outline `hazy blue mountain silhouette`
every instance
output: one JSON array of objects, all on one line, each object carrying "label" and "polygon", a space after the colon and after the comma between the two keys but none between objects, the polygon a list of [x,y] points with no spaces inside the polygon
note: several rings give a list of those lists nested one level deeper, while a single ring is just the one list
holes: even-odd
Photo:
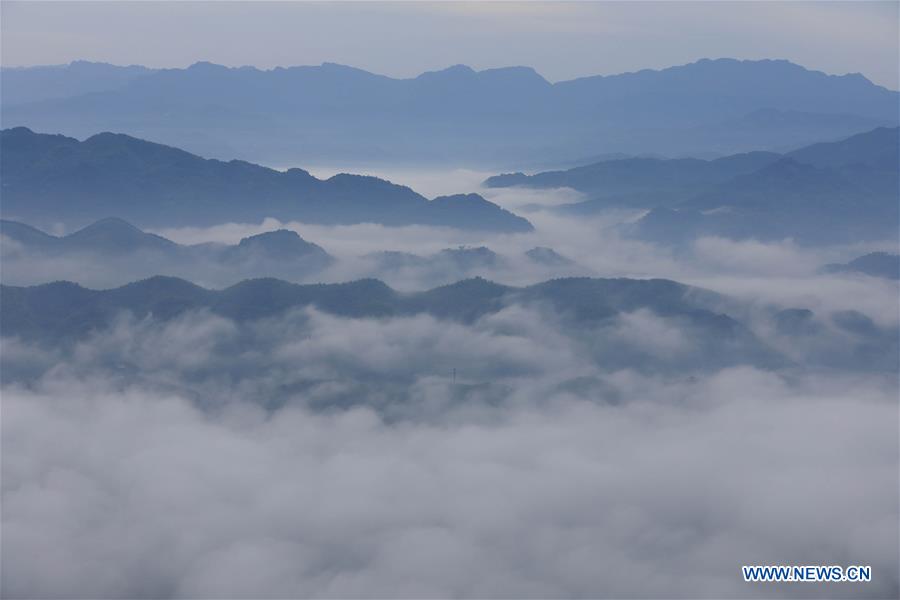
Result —
[{"label": "hazy blue mountain silhouette", "polygon": [[638,225],[638,231],[646,237],[673,241],[697,235],[721,235],[735,238],[794,239],[805,244],[850,243],[862,240],[897,239],[900,220],[900,204],[897,199],[900,188],[900,163],[897,159],[898,128],[876,130],[836,142],[799,149],[779,161],[750,174],[738,176],[679,204],[675,211],[663,209],[651,212]]},{"label": "hazy blue mountain silhouette", "polygon": [[900,279],[900,255],[884,252],[874,252],[856,258],[845,264],[830,264],[823,267],[823,272],[834,273],[858,273],[881,278],[895,280]]},{"label": "hazy blue mountain silhouette", "polygon": [[310,306],[341,316],[374,317],[426,314],[466,322],[497,311],[511,304],[525,304],[552,308],[574,323],[600,321],[624,312],[646,309],[663,316],[682,319],[694,326],[726,335],[732,344],[737,335],[746,341],[748,334],[738,322],[708,308],[718,298],[715,294],[666,280],[599,279],[578,278],[554,280],[523,288],[514,288],[475,278],[417,293],[397,293],[379,280],[367,279],[341,284],[298,285],[274,279],[247,280],[223,290],[208,290],[177,278],[155,277],[109,290],[90,290],[66,281],[30,287],[2,286],[2,328],[5,335],[49,339],[78,337],[105,326],[124,309],[140,317],[152,315],[166,320],[191,309],[206,309],[239,321],[275,316],[289,309]]},{"label": "hazy blue mountain silhouette", "polygon": [[[469,279],[418,293],[398,293],[379,280],[367,279],[338,284],[295,284],[275,279],[247,280],[222,290],[208,290],[181,279],[158,276],[109,290],[91,290],[65,281],[29,287],[3,286],[4,335],[20,335],[37,326],[45,333],[71,334],[70,326],[81,332],[100,326],[119,311],[128,310],[139,316],[150,314],[167,319],[184,310],[202,308],[239,320],[273,316],[287,309],[311,305],[325,311],[344,316],[367,317],[424,313],[464,320],[491,313],[512,302],[539,302],[548,304],[579,319],[608,317],[618,312],[647,308],[664,315],[687,315],[702,314],[704,318],[719,318],[706,307],[718,298],[715,294],[666,280],[599,279],[579,278],[553,280],[523,288],[510,287],[479,278]],[[64,308],[71,318],[69,325],[52,313],[55,307]]]},{"label": "hazy blue mountain silhouette", "polygon": [[227,248],[223,254],[226,261],[239,260],[290,260],[302,257],[314,259],[323,266],[327,265],[333,259],[321,247],[305,240],[293,231],[281,229],[275,231],[263,233],[241,239],[238,244]]},{"label": "hazy blue mountain silhouette", "polygon": [[627,159],[607,161],[563,171],[544,172],[529,176],[519,173],[491,176],[484,184],[490,187],[522,186],[529,187],[572,187],[592,196],[589,200],[561,207],[560,211],[577,214],[591,214],[618,206],[652,209],[633,230],[640,236],[656,241],[679,242],[701,235],[770,239],[793,238],[806,243],[852,242],[863,239],[895,239],[900,219],[897,190],[900,185],[900,161],[898,151],[900,128],[879,128],[837,141],[815,144],[784,154],[754,152],[710,160],[688,159]]},{"label": "hazy blue mountain silhouette", "polygon": [[[769,211],[783,208],[810,209],[812,202],[818,202],[818,207],[824,211],[844,207],[862,212],[869,207],[862,201],[868,193],[867,186],[846,172],[838,169],[822,168],[799,162],[791,158],[784,158],[755,172],[739,176],[699,194],[687,201],[680,203],[682,207],[709,210],[727,206],[758,211]],[[794,200],[796,205],[786,206],[785,197]],[[831,201],[837,204],[832,207],[825,204]]]},{"label": "hazy blue mountain silhouette", "polygon": [[[448,263],[462,270],[482,268],[491,268],[502,267],[507,259],[485,246],[473,247],[461,246],[456,248],[447,248],[436,253],[425,256],[407,252],[393,251],[382,251],[369,254],[365,257],[377,262],[383,268],[402,268],[435,266],[436,263]],[[570,266],[576,264],[572,260],[561,255],[549,247],[535,247],[523,253],[532,261],[547,266]]]},{"label": "hazy blue mountain silhouette", "polygon": [[630,206],[641,207],[654,206],[661,202],[672,202],[689,197],[705,187],[726,181],[736,175],[749,173],[780,159],[780,155],[769,152],[752,152],[710,160],[690,158],[682,159],[633,158],[609,160],[565,170],[541,172],[533,175],[526,175],[521,172],[490,177],[483,183],[487,188],[522,187],[541,189],[568,187],[592,196],[590,200],[566,207],[567,212],[588,213],[614,206]]},{"label": "hazy blue mountain silhouette", "polygon": [[429,258],[414,253],[399,251],[378,251],[366,255],[363,257],[374,263],[377,270],[411,269],[409,268],[427,268],[430,263]]},{"label": "hazy blue mountain silhouette", "polygon": [[11,251],[38,256],[71,257],[75,255],[92,255],[95,262],[111,259],[120,259],[139,254],[135,260],[148,259],[151,255],[171,261],[186,262],[208,260],[225,265],[237,266],[248,261],[258,263],[264,267],[267,262],[288,264],[292,261],[301,261],[308,271],[323,268],[334,260],[322,247],[305,240],[293,231],[279,230],[246,237],[234,245],[211,244],[181,245],[155,234],[145,232],[119,218],[105,218],[66,236],[52,236],[24,223],[7,220],[0,221],[0,235],[17,246]]},{"label": "hazy blue mountain silhouette", "polygon": [[500,254],[485,246],[474,247],[461,246],[423,255],[406,252],[390,251],[375,252],[363,256],[360,264],[367,269],[363,272],[368,276],[380,278],[406,286],[410,280],[423,287],[436,286],[472,277],[502,278],[512,273],[520,273],[527,268],[536,277],[566,277],[587,275],[591,271],[548,248],[534,248],[520,255],[510,254]]},{"label": "hazy blue mountain silhouette", "polygon": [[[72,280],[82,285],[105,288],[162,273],[215,286],[224,286],[251,277],[270,277],[299,282],[315,281],[314,277],[337,262],[324,248],[303,238],[293,231],[282,229],[245,237],[233,245],[211,242],[188,245],[178,244],[158,235],[145,232],[120,219],[106,218],[68,235],[55,236],[23,223],[0,219],[0,261],[4,262],[4,282],[16,285],[29,285],[50,280]],[[384,251],[367,254],[347,263],[361,275],[383,278],[393,281],[414,281],[425,288],[478,275],[488,277],[502,276],[506,269],[515,267],[520,257],[499,254],[487,247],[459,246],[424,255],[395,251]],[[550,248],[538,247],[523,255],[547,276],[566,276],[583,275],[589,272]]]},{"label": "hazy blue mountain silhouette", "polygon": [[56,236],[49,234],[27,224],[14,221],[4,220],[0,220],[0,234],[6,240],[12,241],[18,248],[28,252],[33,252],[44,253],[57,251],[61,247],[60,238]]},{"label": "hazy blue mountain silhouette", "polygon": [[637,223],[635,233],[647,239],[668,242],[679,242],[703,235],[723,236],[735,239],[753,238],[767,240],[789,238],[804,244],[852,243],[863,240],[888,240],[897,238],[900,213],[897,202],[897,172],[874,172],[869,169],[819,169],[787,158],[759,172],[736,179],[684,202],[675,208],[663,207],[652,210]]},{"label": "hazy blue mountain silhouette", "polygon": [[449,262],[461,269],[468,269],[482,267],[498,267],[502,262],[501,257],[487,247],[482,246],[478,247],[461,247],[449,249],[445,249],[439,252],[436,258],[439,260],[444,260]]},{"label": "hazy blue mountain silhouette", "polygon": [[4,104],[5,123],[82,137],[104,130],[124,131],[220,158],[235,156],[282,164],[309,160],[430,161],[478,164],[509,164],[529,160],[559,161],[609,152],[678,154],[733,153],[759,148],[784,148],[851,134],[880,125],[896,125],[898,93],[873,84],[859,74],[831,76],[781,60],[744,61],[731,59],[703,60],[688,65],[607,76],[593,76],[551,84],[528,66],[475,71],[463,64],[408,79],[395,79],[336,64],[263,70],[198,63],[186,69],[162,69],[129,79],[116,89],[47,100]]},{"label": "hazy blue mountain silhouette", "polygon": [[0,132],[0,175],[3,187],[3,216],[38,224],[65,223],[70,226],[80,226],[113,213],[143,227],[178,225],[209,225],[228,221],[258,222],[267,217],[324,224],[350,224],[367,222],[389,225],[421,224],[506,232],[531,231],[529,222],[474,194],[441,197],[430,201],[406,187],[373,177],[340,174],[323,181],[298,168],[282,172],[241,161],[207,160],[184,151],[119,134],[99,133],[82,142],[65,136],[38,134],[22,127]]},{"label": "hazy blue mountain silhouette", "polygon": [[[379,318],[425,314],[466,324],[512,306],[526,306],[552,315],[559,333],[588,341],[593,338],[615,340],[619,319],[651,314],[684,332],[692,342],[684,355],[670,360],[648,355],[628,343],[604,343],[590,349],[607,368],[652,369],[664,364],[678,368],[715,369],[734,364],[752,364],[767,368],[790,366],[792,362],[762,342],[739,319],[721,310],[745,314],[738,303],[717,294],[668,280],[601,279],[579,278],[556,279],[525,287],[511,287],[479,278],[469,279],[421,292],[401,293],[372,278],[338,284],[297,285],[275,279],[250,279],[221,290],[210,290],[173,277],[155,277],[112,289],[95,291],[64,281],[30,287],[0,286],[0,327],[4,335],[55,346],[72,344],[106,328],[124,313],[166,321],[191,311],[205,310],[243,324],[277,317],[287,311],[309,306],[340,317]],[[898,348],[897,328],[882,328],[858,312],[848,310],[819,316],[806,309],[767,310],[757,316],[769,319],[776,334],[820,349],[809,363],[838,368],[856,368],[895,371]],[[834,328],[842,332],[838,337],[828,337]]]},{"label": "hazy blue mountain silhouette", "polygon": [[79,95],[117,90],[136,79],[154,72],[154,70],[141,66],[118,66],[102,63],[83,61],[75,61],[65,65],[60,65],[29,67],[3,67],[0,71],[0,102],[5,106],[55,99],[67,98]]},{"label": "hazy blue mountain silhouette", "polygon": [[588,214],[609,208],[625,206],[647,208],[676,205],[712,188],[743,175],[750,175],[787,157],[801,163],[823,168],[867,167],[882,172],[897,171],[900,160],[898,156],[898,128],[881,127],[837,141],[818,143],[783,154],[759,151],[733,155],[711,160],[691,159],[630,158],[606,160],[565,170],[547,171],[529,175],[520,172],[491,176],[483,183],[488,188],[522,187],[541,189],[568,187],[591,196],[589,200],[564,207],[565,212]]},{"label": "hazy blue mountain silhouette", "polygon": [[160,236],[142,231],[123,220],[115,218],[107,218],[96,222],[63,238],[59,238],[61,245],[70,251],[88,251],[100,253],[119,254],[145,250],[164,252],[169,252],[177,249],[178,245]]},{"label": "hazy blue mountain silhouette", "polygon": [[535,247],[525,252],[525,254],[528,258],[536,263],[546,266],[555,267],[571,266],[575,264],[572,260],[558,253],[550,247]]},{"label": "hazy blue mountain silhouette", "polygon": [[454,280],[485,272],[496,272],[508,265],[506,258],[485,247],[469,247],[461,246],[456,248],[449,248],[427,255],[419,255],[407,252],[389,251],[374,252],[363,257],[371,267],[369,273],[378,276],[387,276],[401,272],[436,282]]},{"label": "hazy blue mountain silhouette", "polygon": [[[887,120],[854,114],[824,113],[800,110],[782,110],[770,108],[762,108],[737,118],[729,119],[713,125],[705,125],[696,129],[693,134],[702,137],[708,144],[711,152],[729,153],[727,146],[717,147],[717,141],[738,137],[743,140],[751,147],[766,147],[778,150],[805,143],[809,140],[820,139],[824,140],[841,138],[856,132],[865,131],[881,126],[894,124],[896,120]],[[772,143],[773,139],[791,140],[783,143]]]},{"label": "hazy blue mountain silhouette", "polygon": [[787,156],[797,161],[819,167],[847,167],[861,165],[881,170],[900,170],[900,148],[898,148],[898,128],[881,127],[837,141],[818,143],[787,153]]},{"label": "hazy blue mountain silhouette", "polygon": [[24,223],[8,220],[0,220],[0,233],[8,240],[15,242],[21,250],[32,253],[59,254],[86,252],[116,256],[142,251],[166,253],[176,252],[184,247],[160,236],[142,231],[124,220],[116,218],[104,218],[68,235],[62,236],[54,236]]}]

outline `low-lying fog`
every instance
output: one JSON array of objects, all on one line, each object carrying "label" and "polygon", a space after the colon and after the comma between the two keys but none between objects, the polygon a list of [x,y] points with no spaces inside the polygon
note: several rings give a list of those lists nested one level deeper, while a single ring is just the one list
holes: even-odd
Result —
[{"label": "low-lying fog", "polygon": [[[773,372],[742,365],[693,375],[643,373],[635,369],[606,370],[585,343],[643,347],[649,360],[689,355],[693,339],[645,314],[627,315],[608,337],[571,339],[547,316],[513,308],[468,326],[426,317],[358,321],[305,311],[247,326],[200,312],[167,323],[126,318],[68,350],[40,348],[4,339],[5,374],[37,370],[4,387],[3,442],[4,597],[96,597],[782,597],[786,595],[889,598],[897,593],[897,389],[895,376],[842,370]],[[876,578],[870,585],[746,586],[740,578],[741,564],[869,564]]]},{"label": "low-lying fog", "polygon": [[[226,224],[209,228],[171,228],[156,232],[183,245],[206,242],[237,243],[242,237],[287,227],[340,259],[336,265],[312,278],[316,281],[335,282],[374,276],[401,290],[420,290],[475,275],[510,285],[526,285],[560,276],[667,278],[764,303],[829,310],[859,310],[881,323],[897,323],[897,283],[870,277],[819,273],[824,264],[843,262],[873,251],[898,252],[894,243],[863,243],[851,246],[803,247],[787,239],[779,242],[735,241],[718,238],[702,238],[683,250],[627,238],[618,227],[637,218],[641,213],[616,210],[590,218],[565,216],[546,208],[583,200],[585,196],[573,190],[487,189],[479,185],[490,174],[470,170],[436,171],[388,170],[382,168],[358,171],[406,184],[430,197],[444,194],[474,192],[529,219],[535,227],[534,233],[496,234],[420,226],[390,228],[379,225],[323,226],[268,219],[260,224]],[[495,267],[484,266],[467,271],[413,268],[377,270],[366,256],[376,252],[397,251],[426,255],[461,246],[489,248],[507,260]],[[575,263],[567,267],[538,265],[523,254],[534,247],[547,247]],[[312,169],[318,177],[339,173],[341,169]],[[210,286],[219,287],[228,283],[207,279]]]},{"label": "low-lying fog", "polygon": [[[690,333],[644,310],[624,314],[604,329],[568,330],[550,314],[514,306],[470,323],[451,323],[426,315],[386,319],[349,319],[306,309],[248,325],[199,310],[167,322],[123,316],[111,327],[62,348],[3,338],[3,597],[824,597],[896,597],[898,593],[898,392],[896,372],[869,372],[845,341],[846,332],[827,328],[811,347],[748,321],[762,340],[795,361],[785,370],[739,365],[716,369],[683,362],[699,343]],[[591,220],[561,216],[545,208],[577,200],[575,191],[482,190],[483,173],[381,173],[432,196],[474,190],[533,221],[535,233],[492,236],[430,227],[320,226],[272,221],[156,231],[179,244],[235,243],[245,236],[286,227],[339,259],[310,280],[334,282],[376,275],[401,290],[415,290],[451,281],[461,273],[442,265],[374,270],[368,254],[390,250],[427,255],[458,246],[488,246],[505,261],[465,273],[519,286],[573,273],[601,277],[663,277],[729,294],[750,314],[766,306],[811,308],[818,315],[854,309],[886,328],[897,327],[898,282],[863,276],[819,274],[820,267],[872,251],[876,246],[822,248],[705,238],[680,251],[625,238],[615,226],[634,215],[611,213]],[[132,260],[95,266],[73,261],[3,261],[4,284],[67,278],[103,288],[151,274]],[[741,564],[871,564],[874,578],[870,584],[744,584]],[[536,263],[523,253],[536,246],[549,247],[575,264],[562,267]],[[210,270],[191,279],[214,288],[228,285],[229,273]],[[842,362],[832,369],[815,362],[832,349]],[[645,357],[624,368],[612,358]]]},{"label": "low-lying fog", "polygon": [[[585,198],[574,190],[485,189],[479,186],[488,173],[469,171],[361,170],[405,184],[432,196],[449,193],[475,192],[529,219],[536,228],[532,233],[500,234],[423,226],[389,227],[372,224],[328,226],[265,219],[262,223],[227,223],[207,228],[168,228],[154,232],[181,244],[235,244],[245,237],[284,228],[295,231],[306,240],[317,244],[338,260],[326,269],[299,273],[275,264],[224,265],[206,261],[175,263],[151,255],[86,257],[74,256],[44,258],[7,252],[3,266],[4,284],[31,285],[56,280],[72,280],[92,288],[109,288],[158,274],[178,276],[210,288],[224,288],[246,278],[272,276],[299,282],[338,282],[370,277],[381,279],[396,289],[408,291],[426,289],[476,275],[505,284],[521,286],[563,276],[667,278],[765,304],[821,310],[859,310],[883,325],[897,323],[897,282],[857,275],[820,273],[822,265],[846,261],[875,250],[898,251],[892,243],[865,243],[852,246],[806,247],[785,239],[779,242],[739,241],[704,237],[680,249],[628,238],[619,228],[639,215],[617,210],[589,218],[564,216],[551,208]],[[496,253],[498,260],[448,260],[438,255],[442,249],[476,248],[484,246]],[[543,263],[525,254],[535,247],[550,248],[571,264]],[[431,259],[423,263],[384,260],[382,252],[404,252]],[[313,169],[316,176],[327,176],[341,169]]]}]

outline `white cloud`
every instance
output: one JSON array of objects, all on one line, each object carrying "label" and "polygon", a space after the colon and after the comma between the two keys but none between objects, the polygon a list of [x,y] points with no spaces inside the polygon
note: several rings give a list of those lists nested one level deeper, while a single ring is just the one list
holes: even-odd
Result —
[{"label": "white cloud", "polygon": [[[125,391],[70,381],[35,391],[4,389],[3,592],[7,597],[424,597],[625,597],[748,597],[792,595],[886,597],[897,593],[897,408],[893,391],[858,380],[824,377],[790,383],[775,375],[737,368],[691,384],[629,378],[636,393],[625,406],[609,406],[563,396],[505,412],[494,419],[445,424],[400,422],[387,426],[367,407],[325,415],[289,407],[270,415],[240,402],[217,414],[203,413],[181,398],[132,386]],[[749,586],[740,579],[741,563],[871,563],[876,580],[865,586]]]}]

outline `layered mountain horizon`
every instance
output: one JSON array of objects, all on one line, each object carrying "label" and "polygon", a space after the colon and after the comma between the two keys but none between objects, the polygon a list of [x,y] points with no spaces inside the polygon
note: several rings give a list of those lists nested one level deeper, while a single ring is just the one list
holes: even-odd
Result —
[{"label": "layered mountain horizon", "polygon": [[75,228],[114,214],[141,226],[211,225],[226,221],[259,221],[266,217],[331,225],[369,223],[394,226],[425,225],[499,232],[529,232],[534,227],[526,220],[472,193],[437,197],[430,200],[407,187],[374,177],[341,173],[322,181],[299,167],[280,171],[237,160],[223,161],[202,158],[179,149],[120,134],[106,132],[93,135],[83,141],[60,135],[39,134],[23,127],[0,130],[0,163],[5,218],[43,225],[62,223]]},{"label": "layered mountain horizon", "polygon": [[[164,323],[205,311],[236,323],[265,323],[300,310],[311,309],[342,318],[375,320],[425,315],[449,323],[474,323],[517,307],[546,313],[566,335],[575,336],[586,329],[614,337],[619,321],[633,315],[651,315],[661,323],[680,328],[692,337],[692,351],[673,357],[655,354],[643,355],[644,369],[665,369],[688,362],[706,368],[749,363],[765,368],[790,368],[792,359],[758,337],[750,327],[740,303],[711,291],[665,279],[593,278],[560,278],[522,287],[499,284],[479,277],[416,292],[399,292],[376,278],[329,284],[295,284],[273,278],[249,279],[223,289],[209,289],[175,277],[156,276],[111,289],[93,290],[65,280],[29,287],[0,285],[4,335],[35,343],[68,346],[114,328],[124,316]],[[890,371],[897,356],[896,331],[878,326],[860,312],[846,311],[818,315],[807,309],[769,310],[762,317],[782,334],[820,340],[827,330],[837,328],[842,334],[843,352],[857,364],[862,356],[871,355],[865,368]],[[624,343],[607,356],[608,367],[614,368],[641,355]],[[826,364],[836,359],[825,353],[821,359]]]},{"label": "layered mountain horizon", "polygon": [[897,123],[898,92],[876,85],[860,74],[830,75],[783,60],[740,60],[723,58],[701,60],[684,65],[612,75],[597,75],[551,83],[530,67],[507,67],[477,71],[463,64],[401,80],[334,63],[263,70],[252,67],[229,67],[201,61],[186,68],[153,69],[81,62],[51,67],[3,68],[4,125],[56,131],[80,138],[100,130],[119,130],[218,158],[235,156],[259,162],[311,160],[512,165],[524,161],[570,161],[607,152],[718,155],[757,149],[781,150]]},{"label": "layered mountain horizon", "polygon": [[527,188],[537,190],[572,188],[588,198],[557,208],[563,215],[586,216],[617,208],[650,210],[631,231],[646,239],[661,242],[680,242],[708,234],[737,239],[794,239],[809,244],[847,243],[862,240],[896,239],[900,182],[900,128],[881,127],[845,138],[798,148],[785,153],[758,151],[707,160],[699,159],[623,158],[611,159],[569,169],[527,174],[520,172],[491,176],[482,184],[489,188]]},{"label": "layered mountain horizon", "polygon": [[49,280],[68,280],[91,287],[115,287],[136,279],[162,275],[179,277],[204,285],[225,286],[250,277],[273,277],[298,283],[320,282],[326,276],[332,281],[350,276],[399,280],[418,285],[438,285],[474,276],[498,276],[522,269],[537,277],[587,275],[592,272],[549,247],[536,247],[514,254],[498,253],[487,247],[459,245],[428,253],[416,253],[391,249],[353,255],[333,255],[320,245],[303,237],[297,231],[276,226],[243,236],[234,243],[206,241],[179,243],[158,234],[142,230],[121,218],[106,217],[68,234],[54,235],[22,222],[0,219],[0,260],[4,268],[4,281],[14,285],[28,285]]},{"label": "layered mountain horizon", "polygon": [[101,2],[0,2],[0,381],[2,440],[0,598],[900,598],[900,403],[900,97],[897,2]]},{"label": "layered mountain horizon", "polygon": [[[60,135],[39,134],[23,127],[0,131],[0,168],[2,172],[4,218],[38,226],[78,228],[113,214],[141,227],[206,226],[227,222],[259,222],[265,218],[328,225],[372,223],[390,226],[425,225],[486,232],[523,233],[534,231],[532,223],[473,192],[428,199],[407,187],[374,177],[341,173],[322,180],[299,168],[280,171],[237,160],[205,159],[182,150],[120,134],[100,133],[81,141]],[[575,189],[586,199],[556,207],[559,213],[585,217],[618,208],[650,210],[629,232],[655,242],[682,243],[707,234],[731,238],[794,239],[806,244],[835,244],[859,239],[888,240],[897,238],[900,128],[881,127],[845,138],[792,149],[785,153],[754,151],[712,159],[614,158],[574,168],[527,175],[521,172],[491,176],[482,185],[489,188]]]}]

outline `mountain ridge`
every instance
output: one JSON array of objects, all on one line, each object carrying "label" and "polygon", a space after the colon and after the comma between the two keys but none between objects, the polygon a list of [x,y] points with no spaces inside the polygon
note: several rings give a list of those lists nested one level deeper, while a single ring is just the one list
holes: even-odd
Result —
[{"label": "mountain ridge", "polygon": [[750,152],[711,160],[638,158],[608,160],[567,170],[541,172],[530,176],[520,172],[497,175],[484,180],[485,187],[507,187],[520,186],[541,189],[567,186],[587,194],[589,199],[555,208],[564,214],[591,215],[614,207],[649,210],[629,231],[648,240],[680,243],[705,234],[734,238],[781,239],[792,238],[802,243],[847,243],[863,240],[881,241],[896,238],[899,219],[897,199],[900,182],[900,128],[878,128],[837,140],[813,144],[784,153]]},{"label": "mountain ridge", "polygon": [[0,169],[4,198],[4,217],[38,223],[63,222],[74,227],[114,213],[143,227],[178,225],[212,225],[227,221],[256,222],[268,217],[322,224],[353,224],[369,222],[392,226],[429,225],[491,231],[522,232],[534,229],[528,221],[476,195],[447,196],[430,201],[407,187],[373,177],[341,173],[323,181],[296,167],[283,172],[240,160],[225,161],[206,159],[180,149],[121,134],[102,132],[81,141],[66,136],[35,133],[28,128],[20,127],[0,131]]},{"label": "mountain ridge", "polygon": [[[506,67],[479,70],[458,66],[399,79],[332,63],[265,70],[198,63],[187,68],[155,70],[130,79],[115,88],[22,104],[5,103],[5,123],[82,137],[98,130],[120,130],[139,137],[151,138],[219,159],[241,149],[241,158],[257,161],[364,160],[509,164],[529,160],[555,161],[612,152],[647,153],[727,154],[754,148],[770,149],[810,143],[859,131],[855,119],[869,119],[868,124],[896,124],[898,92],[876,85],[861,75],[830,75],[781,60],[703,59],[690,64],[609,75],[595,75],[551,83],[530,67]],[[779,110],[782,119],[802,121],[802,127],[734,127],[721,125],[764,110]],[[800,113],[818,113],[820,117],[810,121]]]},{"label": "mountain ridge", "polygon": [[92,252],[119,256],[141,251],[173,253],[182,258],[193,250],[209,253],[212,248],[221,248],[221,256],[230,260],[245,259],[254,253],[270,253],[272,258],[307,258],[313,254],[329,262],[332,258],[319,246],[304,239],[292,230],[278,229],[247,236],[232,245],[208,243],[186,245],[177,243],[162,236],[141,230],[125,220],[117,217],[106,217],[66,235],[54,236],[25,223],[0,218],[0,235],[13,242],[22,244],[27,251],[55,254],[67,254],[75,252]]},{"label": "mountain ridge", "polygon": [[[366,319],[410,318],[422,315],[467,325],[513,307],[530,309],[553,320],[558,330],[589,345],[595,336],[610,336],[613,346],[600,354],[608,368],[635,368],[635,359],[648,368],[679,368],[691,363],[710,370],[739,365],[755,365],[766,368],[791,367],[790,357],[762,340],[743,320],[758,322],[761,317],[780,334],[807,341],[819,340],[825,329],[837,328],[836,346],[829,346],[815,361],[827,368],[838,367],[851,357],[862,369],[891,372],[896,370],[897,344],[896,327],[881,327],[857,311],[840,311],[818,315],[807,309],[770,307],[752,311],[756,316],[750,317],[746,307],[714,292],[665,279],[591,278],[557,278],[520,288],[476,277],[416,292],[398,292],[376,278],[329,284],[295,284],[272,278],[249,279],[220,289],[207,289],[180,278],[157,276],[109,289],[97,290],[62,281],[28,287],[0,285],[0,329],[5,337],[55,347],[77,347],[78,342],[103,333],[127,315],[151,326],[197,313],[229,319],[238,325],[260,323],[265,329],[283,318],[303,321],[308,315],[287,315],[292,311],[310,309],[343,318]],[[643,344],[617,338],[622,320],[651,319],[677,328],[691,339],[686,355],[660,356],[640,350]]]},{"label": "mountain ridge", "polygon": [[425,76],[449,72],[466,72],[474,74],[514,71],[534,73],[544,81],[553,85],[577,82],[598,78],[642,77],[651,74],[664,73],[693,68],[704,65],[714,64],[777,65],[828,78],[856,80],[893,92],[897,91],[875,83],[859,72],[850,72],[842,74],[835,74],[808,68],[787,59],[739,59],[731,57],[710,58],[706,57],[686,63],[656,68],[648,68],[610,73],[598,73],[553,81],[548,80],[533,67],[525,65],[509,65],[485,68],[478,70],[463,63],[452,64],[445,67],[427,70],[415,75],[403,77],[396,77],[341,63],[326,61],[318,64],[294,65],[279,65],[266,68],[253,65],[231,66],[204,60],[198,60],[185,67],[161,67],[155,68],[137,64],[123,65],[101,61],[75,60],[65,63],[42,65],[25,65],[0,67],[1,72],[19,72],[53,70],[79,67],[85,68],[138,69],[151,73],[166,71],[185,71],[193,69],[216,69],[230,71],[248,71],[266,73],[296,70],[345,70],[398,81],[413,80]]},{"label": "mountain ridge", "polygon": [[838,273],[861,274],[891,280],[900,280],[900,255],[879,251],[857,257],[846,263],[834,263],[825,265],[821,270],[826,273]]},{"label": "mountain ridge", "polygon": [[[30,331],[34,333],[59,332],[70,326],[82,334],[112,320],[123,308],[143,317],[151,313],[168,320],[187,310],[202,309],[240,320],[273,316],[289,309],[309,306],[341,316],[360,317],[400,316],[427,313],[443,318],[469,321],[503,308],[502,299],[519,302],[548,303],[560,311],[581,318],[607,318],[627,304],[628,309],[651,308],[670,315],[696,316],[701,307],[714,304],[719,295],[668,280],[600,279],[583,277],[557,279],[523,287],[506,286],[477,277],[419,292],[398,292],[376,279],[363,279],[342,283],[296,284],[273,278],[248,279],[222,289],[208,289],[176,277],[155,276],[110,289],[90,289],[71,282],[61,281],[33,286],[0,285],[4,310],[1,314],[4,335],[16,335]],[[65,306],[68,316],[78,313],[84,317],[55,322],[43,321],[37,311],[48,303]]]}]

